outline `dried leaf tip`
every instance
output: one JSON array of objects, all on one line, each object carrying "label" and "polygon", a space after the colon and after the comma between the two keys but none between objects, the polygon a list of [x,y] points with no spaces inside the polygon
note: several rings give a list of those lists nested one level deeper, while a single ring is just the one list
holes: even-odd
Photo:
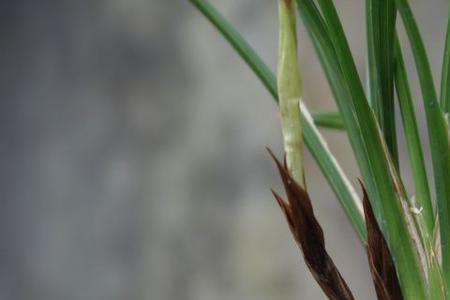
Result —
[{"label": "dried leaf tip", "polygon": [[367,234],[368,238],[366,247],[369,265],[378,299],[383,300],[402,300],[403,298],[398,279],[394,264],[388,248],[387,244],[375,218],[367,193],[361,181],[360,184],[363,191],[363,201],[367,230]]}]

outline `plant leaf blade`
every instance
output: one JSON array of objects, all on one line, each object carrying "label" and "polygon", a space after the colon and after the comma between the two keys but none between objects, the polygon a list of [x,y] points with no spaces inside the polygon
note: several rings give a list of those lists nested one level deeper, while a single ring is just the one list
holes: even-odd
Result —
[{"label": "plant leaf blade", "polygon": [[340,130],[345,129],[344,126],[343,120],[338,112],[311,112],[311,115],[314,121],[314,124],[319,127],[333,129],[338,129]]},{"label": "plant leaf blade", "polygon": [[395,87],[399,104],[406,141],[415,189],[415,207],[421,212],[420,217],[423,229],[421,228],[423,239],[431,240],[435,221],[430,191],[420,137],[411,93],[403,57],[398,39],[396,36],[395,45],[395,58],[396,62],[395,69]]},{"label": "plant leaf blade", "polygon": [[368,105],[360,80],[357,75],[356,68],[339,19],[332,0],[317,0],[321,7],[321,12],[315,5],[315,0],[297,0],[299,11],[316,50],[334,95],[348,134],[370,198],[371,203],[378,221],[387,241],[397,267],[402,291],[407,299],[421,299],[426,297],[425,271],[420,258],[421,245],[414,239],[416,235],[415,228],[409,225],[409,211],[405,211],[404,206],[407,198],[398,174],[383,139],[372,110]]},{"label": "plant leaf blade", "polygon": [[406,0],[395,0],[405,28],[407,33],[414,58],[417,72],[422,93],[428,130],[428,136],[431,153],[437,205],[438,209],[442,252],[442,267],[447,297],[450,297],[450,185],[448,181],[450,177],[450,148],[449,133],[446,120],[444,114],[440,108],[434,84],[430,65],[423,40],[408,1]]},{"label": "plant leaf blade", "polygon": [[[366,238],[366,234],[365,225],[363,219],[363,212],[361,203],[353,187],[340,166],[328,148],[326,143],[314,124],[313,118],[309,117],[308,109],[305,106],[301,109],[305,143],[314,157],[320,168],[336,195],[359,237],[363,242]],[[204,0],[190,0],[193,4],[220,32],[255,73],[276,101],[278,101],[277,86],[275,77],[273,73],[251,47],[233,27],[215,8],[212,4]]]},{"label": "plant leaf blade", "polygon": [[396,132],[395,119],[395,108],[393,82],[394,50],[395,20],[396,22],[396,9],[394,0],[366,0],[367,37],[368,49],[368,91],[368,99],[373,108],[379,123],[389,150],[395,165],[398,170],[398,156]]}]

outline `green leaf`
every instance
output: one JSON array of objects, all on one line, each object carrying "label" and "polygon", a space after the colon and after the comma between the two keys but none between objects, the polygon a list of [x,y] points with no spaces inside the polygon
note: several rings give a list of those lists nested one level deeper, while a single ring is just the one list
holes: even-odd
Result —
[{"label": "green leaf", "polygon": [[370,200],[379,224],[387,241],[395,262],[402,290],[406,299],[425,299],[426,289],[423,281],[424,275],[418,252],[421,246],[413,239],[413,235],[417,235],[415,228],[409,225],[410,213],[404,208],[408,206],[405,192],[383,139],[373,113],[368,104],[340,21],[333,3],[329,0],[318,0],[321,9],[319,12],[313,0],[297,0],[299,11],[308,32],[312,40],[329,82],[345,124],[355,155],[367,188]]},{"label": "green leaf", "polygon": [[316,126],[325,128],[336,129],[345,129],[343,121],[339,113],[337,112],[311,112],[312,117]]},{"label": "green leaf", "polygon": [[415,210],[420,213],[414,215],[419,226],[424,244],[427,260],[429,293],[430,299],[444,299],[445,292],[442,274],[438,260],[438,256],[434,248],[435,239],[434,230],[435,221],[425,164],[420,137],[417,124],[416,117],[404,62],[398,38],[396,36],[395,45],[395,85],[397,93],[407,145],[411,167],[415,188],[415,203],[411,203]]},{"label": "green leaf", "polygon": [[366,0],[367,33],[368,51],[368,88],[369,92],[368,99],[373,108],[379,123],[392,158],[398,170],[398,156],[395,119],[394,90],[393,86],[394,44],[394,39],[396,15],[395,0]]},{"label": "green leaf", "polygon": [[449,17],[447,28],[445,46],[444,50],[444,54],[442,66],[441,83],[440,102],[442,110],[446,113],[450,113],[450,19]]},{"label": "green leaf", "polygon": [[312,154],[336,195],[339,201],[362,241],[365,243],[367,236],[364,220],[362,216],[363,211],[362,204],[356,192],[339,164],[329,148],[327,143],[323,137],[319,132],[318,128],[314,126],[314,122],[305,104],[301,102],[302,119],[304,131],[304,136],[306,144]]},{"label": "green leaf", "polygon": [[244,60],[258,77],[272,96],[278,101],[277,88],[275,75],[256,53],[254,51],[251,47],[244,39],[215,8],[212,4],[204,0],[190,0],[193,5],[209,20],[229,43]]},{"label": "green leaf", "polygon": [[395,72],[395,84],[402,120],[407,146],[415,188],[415,200],[417,209],[421,211],[420,215],[425,227],[423,231],[427,239],[432,238],[432,234],[435,221],[427,175],[421,142],[414,108],[403,57],[398,40],[395,40],[395,57],[396,61]]},{"label": "green leaf", "polygon": [[450,174],[450,153],[449,134],[444,114],[440,109],[434,85],[430,66],[423,41],[409,4],[407,0],[395,0],[409,39],[415,62],[423,98],[427,122],[429,140],[432,158],[435,186],[440,228],[442,252],[442,268],[447,290],[447,297],[449,297],[450,277],[450,186],[449,182]]},{"label": "green leaf", "polygon": [[[307,108],[303,105],[301,110],[305,142],[336,195],[359,236],[362,241],[366,241],[366,233],[365,226],[362,215],[362,208],[361,203],[354,189],[343,172],[342,169],[328,148],[326,143],[315,126]],[[208,2],[204,0],[190,0],[211,22],[223,35],[252,69],[276,100],[278,99],[275,77],[273,74],[251,47],[223,16]]]}]

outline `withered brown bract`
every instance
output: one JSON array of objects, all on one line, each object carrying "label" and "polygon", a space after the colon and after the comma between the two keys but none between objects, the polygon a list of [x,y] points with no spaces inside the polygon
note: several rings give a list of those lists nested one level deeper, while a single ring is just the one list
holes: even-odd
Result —
[{"label": "withered brown bract", "polygon": [[325,249],[324,235],[320,225],[315,217],[309,196],[306,191],[302,188],[292,179],[287,170],[276,158],[272,152],[268,149],[270,154],[276,163],[286,191],[288,202],[286,202],[277,194],[272,189],[272,192],[285,215],[291,231],[297,243],[302,251],[306,263],[309,269],[320,286],[329,299],[338,300],[353,300],[354,298],[350,290],[331,259]]},{"label": "withered brown bract", "polygon": [[401,300],[403,299],[396,272],[387,244],[379,228],[371,207],[365,188],[361,183],[364,195],[363,201],[367,230],[367,234],[368,238],[366,246],[369,264],[377,295],[379,300]]}]

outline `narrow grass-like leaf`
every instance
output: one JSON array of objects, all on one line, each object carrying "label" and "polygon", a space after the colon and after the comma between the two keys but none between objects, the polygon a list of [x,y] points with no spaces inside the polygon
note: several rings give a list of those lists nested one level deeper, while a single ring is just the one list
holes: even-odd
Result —
[{"label": "narrow grass-like leaf", "polygon": [[418,129],[416,114],[414,108],[406,71],[400,46],[397,37],[395,43],[395,84],[402,120],[404,130],[415,189],[415,203],[414,207],[420,212],[420,216],[423,221],[424,226],[423,231],[424,238],[428,239],[432,237],[433,228],[435,223],[431,197],[421,142]]},{"label": "narrow grass-like leaf", "polygon": [[269,149],[269,151],[277,166],[284,185],[288,202],[284,201],[278,194],[272,191],[275,198],[279,204],[285,216],[292,234],[303,254],[306,263],[313,276],[329,299],[334,300],[353,300],[354,298],[350,290],[326,250],[324,237],[322,229],[314,214],[310,198],[306,190],[296,183],[295,179],[291,177],[285,165],[283,166]]},{"label": "narrow grass-like leaf", "polygon": [[222,15],[212,4],[204,0],[190,0],[191,3],[207,18],[238,53],[245,61],[258,77],[273,97],[278,99],[276,81],[275,75],[273,73],[270,69],[255,52],[252,48],[246,41],[237,31]]},{"label": "narrow grass-like leaf", "polygon": [[[369,63],[369,101],[366,97],[344,32],[332,0],[296,0],[302,17],[328,79],[363,177],[378,225],[383,233],[394,261],[400,284],[405,299],[443,299],[447,296],[438,257],[442,255],[443,269],[446,285],[450,286],[450,188],[447,183],[450,173],[450,153],[449,130],[444,113],[448,111],[447,107],[450,55],[450,32],[448,34],[443,66],[440,103],[445,112],[441,111],[433,83],[429,64],[421,37],[407,0],[367,0]],[[394,41],[395,13],[394,1],[403,21],[412,47],[424,100],[432,158],[439,221],[434,221],[426,173],[418,174],[424,166],[411,97],[405,70],[393,72],[394,52],[392,46]],[[359,203],[355,198],[354,190],[326,145],[306,107],[301,102],[302,122],[306,144],[315,158],[362,239],[366,238]],[[269,69],[239,34],[206,0],[191,0],[211,21],[250,66],[277,101],[278,96],[275,78]],[[417,205],[409,200],[398,173],[393,94],[393,77],[395,73],[396,84],[413,172],[417,197]],[[285,212],[292,230],[292,205],[289,193],[293,179],[286,180],[289,204],[276,197]],[[441,234],[439,239],[430,238],[431,229]],[[326,291],[329,296],[336,291],[330,286]],[[434,242],[441,246],[441,251],[434,251]],[[303,221],[312,215],[302,211]],[[315,269],[318,282],[323,275]],[[334,276],[339,287],[342,278]],[[317,248],[311,254],[324,252]],[[418,238],[417,227],[422,235],[422,239]],[[376,115],[372,111],[369,102],[373,105]],[[305,201],[300,201],[300,205],[305,207]]]},{"label": "narrow grass-like leaf", "polygon": [[450,174],[450,153],[449,134],[444,114],[440,109],[434,85],[430,66],[423,41],[409,4],[407,0],[395,0],[409,39],[414,58],[422,92],[427,122],[429,141],[431,150],[436,193],[437,207],[438,207],[442,253],[442,267],[447,291],[447,297],[449,297],[450,277],[450,186],[449,182]]},{"label": "narrow grass-like leaf", "polygon": [[368,45],[368,85],[369,92],[368,99],[373,108],[379,123],[392,158],[398,170],[398,155],[396,134],[395,117],[394,92],[393,85],[393,70],[394,58],[393,53],[394,49],[393,45],[395,29],[396,11],[394,0],[366,0],[367,39]]},{"label": "narrow grass-like leaf", "polygon": [[304,131],[304,139],[312,155],[318,164],[322,172],[325,176],[340,202],[357,233],[361,241],[366,241],[366,230],[363,217],[363,212],[362,203],[359,199],[352,185],[342,169],[340,165],[332,153],[326,141],[320,133],[317,127],[313,125],[314,121],[305,104],[301,102],[302,119]]},{"label": "narrow grass-like leaf", "polygon": [[[342,116],[359,166],[364,179],[375,214],[394,258],[402,290],[406,299],[422,299],[426,297],[425,276],[419,256],[419,248],[423,246],[414,241],[412,236],[417,235],[414,227],[409,226],[409,212],[403,208],[407,205],[406,196],[394,165],[381,135],[373,113],[368,104],[341,24],[333,3],[329,0],[318,0],[323,18],[312,0],[297,0],[300,13],[318,54]],[[326,28],[322,27],[325,20]]]},{"label": "narrow grass-like leaf", "polygon": [[445,284],[441,267],[439,261],[438,257],[435,252],[429,252],[427,259],[428,276],[427,276],[429,295],[429,299],[448,299],[446,295],[446,291]]},{"label": "narrow grass-like leaf", "polygon": [[344,129],[344,124],[342,119],[339,113],[335,112],[311,112],[312,117],[316,126],[325,128],[336,129]]},{"label": "narrow grass-like leaf", "polygon": [[[363,217],[362,205],[353,187],[344,173],[342,169],[328,148],[326,143],[315,126],[306,106],[302,105],[302,110],[301,108],[305,142],[308,147],[344,209],[362,242],[366,240],[366,232]],[[211,22],[224,36],[256,74],[263,82],[265,86],[273,96],[276,101],[278,101],[278,97],[275,77],[270,70],[251,47],[233,27],[210,3],[204,0],[190,0]]]},{"label": "narrow grass-like leaf", "polygon": [[446,34],[446,38],[442,65],[441,82],[440,103],[442,110],[446,113],[450,113],[450,17],[449,17]]},{"label": "narrow grass-like leaf", "polygon": [[435,222],[424,159],[412,99],[405,67],[398,38],[396,36],[395,43],[395,84],[400,108],[410,161],[415,188],[415,200],[410,205],[415,212],[414,216],[420,230],[425,250],[428,278],[428,287],[430,299],[444,299],[445,292],[444,287],[443,280],[437,253],[434,247],[434,226]]},{"label": "narrow grass-like leaf", "polygon": [[[320,59],[331,87],[350,139],[359,165],[370,194],[375,193],[378,188],[372,175],[371,164],[370,159],[376,156],[368,153],[371,149],[379,152],[379,157],[383,157],[384,155],[380,147],[367,147],[366,141],[370,143],[372,141],[379,142],[379,138],[372,111],[368,106],[360,80],[345,37],[342,31],[336,28],[341,26],[336,14],[333,4],[326,1],[319,1],[322,11],[319,11],[312,0],[298,0],[299,11],[312,40]],[[377,202],[373,204],[376,215],[381,219],[381,203]],[[360,114],[364,114],[364,118],[365,126],[361,126],[362,122]],[[371,198],[380,199],[379,194]]]}]

